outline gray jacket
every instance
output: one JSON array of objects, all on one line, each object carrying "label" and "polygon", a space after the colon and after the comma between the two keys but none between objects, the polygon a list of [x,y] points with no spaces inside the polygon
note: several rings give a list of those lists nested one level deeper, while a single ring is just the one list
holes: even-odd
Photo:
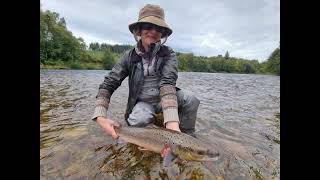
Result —
[{"label": "gray jacket", "polygon": [[[121,84],[124,79],[129,75],[128,85],[129,83],[129,93],[125,117],[126,121],[137,101],[137,99],[144,81],[144,72],[141,57],[136,54],[134,47],[124,53],[120,60],[112,69],[109,74],[105,76],[103,83],[99,87],[99,91],[96,97],[97,98],[95,114],[93,117],[94,120],[100,113],[96,111],[99,107],[105,114],[107,110],[110,98],[113,93]],[[172,88],[174,88],[174,95],[176,90],[176,83],[178,76],[177,65],[177,61],[175,53],[170,47],[163,45],[162,44],[160,50],[156,53],[157,59],[155,63],[156,71],[160,71],[161,76],[159,85],[160,93],[162,89],[169,89],[168,93],[163,92],[159,94],[165,95],[173,91]]]}]

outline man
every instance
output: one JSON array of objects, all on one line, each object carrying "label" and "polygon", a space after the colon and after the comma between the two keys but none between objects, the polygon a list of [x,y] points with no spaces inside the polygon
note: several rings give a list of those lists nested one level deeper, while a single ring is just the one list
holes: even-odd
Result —
[{"label": "man", "polygon": [[195,131],[195,124],[197,111],[200,101],[195,97],[183,91],[176,87],[176,81],[178,77],[177,66],[177,61],[175,53],[170,47],[163,45],[167,39],[172,33],[171,29],[165,21],[163,9],[160,6],[147,4],[140,10],[138,21],[129,25],[129,29],[137,42],[136,46],[124,53],[119,63],[116,64],[111,71],[105,78],[102,84],[100,84],[98,93],[96,97],[96,106],[92,119],[96,121],[105,131],[115,139],[119,137],[114,130],[114,126],[119,126],[118,123],[107,117],[107,111],[111,96],[125,78],[129,75],[129,94],[125,118],[128,125],[141,126],[145,126],[155,121],[155,114],[163,111],[163,124],[166,128],[191,134]]}]

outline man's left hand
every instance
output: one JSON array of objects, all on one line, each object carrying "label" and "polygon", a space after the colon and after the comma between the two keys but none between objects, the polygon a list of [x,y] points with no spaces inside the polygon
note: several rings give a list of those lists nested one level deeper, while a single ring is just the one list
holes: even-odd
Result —
[{"label": "man's left hand", "polygon": [[179,123],[178,122],[170,121],[166,123],[166,128],[169,129],[181,132],[180,128],[179,127]]}]

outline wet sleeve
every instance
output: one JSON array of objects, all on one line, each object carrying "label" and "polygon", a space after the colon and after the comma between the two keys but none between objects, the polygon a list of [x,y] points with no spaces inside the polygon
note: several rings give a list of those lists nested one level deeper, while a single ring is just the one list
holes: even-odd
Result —
[{"label": "wet sleeve", "polygon": [[160,84],[160,89],[161,103],[163,111],[164,119],[164,125],[168,122],[170,121],[179,122],[178,111],[178,106],[176,92],[176,83],[178,76],[177,60],[175,52],[169,47],[167,47],[168,52],[168,56],[165,59],[164,64],[162,70]]},{"label": "wet sleeve", "polygon": [[105,117],[107,116],[107,112],[111,97],[114,91],[120,86],[122,82],[128,75],[129,70],[128,69],[128,61],[129,51],[127,51],[120,59],[120,60],[112,69],[109,74],[105,76],[104,80],[99,86],[98,95],[97,93],[95,106],[94,113],[91,119],[96,121],[96,118],[100,116]]},{"label": "wet sleeve", "polygon": [[179,123],[178,108],[177,98],[176,94],[176,90],[175,86],[170,85],[166,85],[160,88],[161,103],[163,111],[164,121],[164,125],[168,122],[172,121],[177,122]]}]

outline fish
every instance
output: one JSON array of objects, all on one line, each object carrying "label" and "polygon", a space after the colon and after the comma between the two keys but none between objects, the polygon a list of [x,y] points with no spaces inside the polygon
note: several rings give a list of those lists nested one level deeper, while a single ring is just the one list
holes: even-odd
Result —
[{"label": "fish", "polygon": [[219,156],[219,152],[207,144],[200,140],[190,135],[177,131],[172,130],[161,127],[148,126],[148,127],[124,126],[115,127],[114,128],[120,139],[128,143],[134,144],[138,146],[157,153],[161,153],[164,149],[169,148],[168,155],[164,157],[164,165],[167,166],[171,163],[178,158],[181,160],[190,161],[214,161],[218,160]]}]

